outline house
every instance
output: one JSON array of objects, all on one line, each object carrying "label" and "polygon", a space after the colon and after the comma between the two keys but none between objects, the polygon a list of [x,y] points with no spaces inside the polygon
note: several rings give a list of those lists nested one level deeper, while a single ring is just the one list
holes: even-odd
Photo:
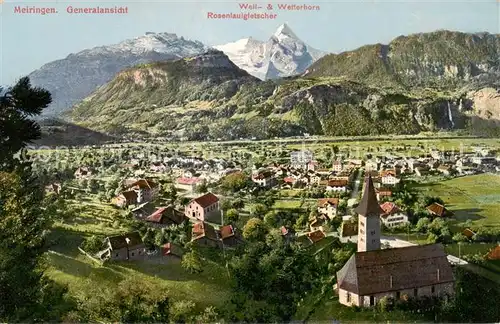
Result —
[{"label": "house", "polygon": [[153,213],[146,217],[144,220],[150,224],[156,227],[164,227],[172,225],[177,225],[181,224],[188,219],[183,213],[177,210],[172,206],[163,207],[159,208]]},{"label": "house", "polygon": [[397,176],[396,178],[396,172],[392,170],[384,170],[386,171],[382,171],[380,175],[381,177],[381,183],[384,185],[389,185],[391,186],[396,184],[400,182],[400,180]]},{"label": "house", "polygon": [[257,186],[262,187],[268,188],[272,186],[274,181],[273,182],[274,179],[272,174],[270,171],[266,170],[266,171],[259,172],[253,175],[252,176],[252,180]]},{"label": "house", "polygon": [[185,209],[185,216],[189,218],[199,220],[203,222],[208,221],[220,223],[220,213],[219,198],[212,193],[207,193],[194,199],[189,202]]},{"label": "house", "polygon": [[157,210],[154,205],[150,202],[148,202],[140,205],[131,210],[132,214],[137,218],[142,220],[143,219],[148,216],[152,214]]},{"label": "house", "polygon": [[325,198],[323,199],[319,199],[317,203],[317,207],[318,213],[326,215],[330,220],[336,217],[337,213],[337,208],[339,203],[339,199],[337,198]]},{"label": "house", "polygon": [[224,246],[228,247],[232,247],[237,245],[243,242],[242,236],[241,235],[238,230],[231,225],[227,225],[220,227],[219,231],[220,237],[220,238]]},{"label": "house", "polygon": [[74,174],[75,178],[79,180],[88,179],[92,176],[92,171],[87,167],[81,167],[77,169]]},{"label": "house", "polygon": [[311,231],[315,231],[319,230],[323,231],[323,225],[324,225],[328,223],[328,217],[325,215],[324,215],[321,214],[314,217],[309,218],[309,226]]},{"label": "house", "polygon": [[111,203],[116,206],[120,208],[124,208],[131,205],[136,205],[138,201],[138,196],[136,192],[132,190],[128,191],[125,191],[120,194],[114,198],[112,199]]},{"label": "house", "polygon": [[187,178],[181,177],[183,178],[178,178],[176,181],[176,186],[181,189],[184,189],[191,192],[195,191],[197,185],[199,185],[202,181],[202,179],[196,177],[192,178]]},{"label": "house", "polygon": [[159,192],[159,186],[158,184],[147,179],[140,179],[128,185],[127,189],[135,191],[137,195],[137,203],[149,202],[155,199]]},{"label": "house", "polygon": [[339,238],[342,243],[349,243],[347,242],[356,243],[357,241],[357,237],[358,231],[357,224],[350,221],[344,221],[341,226],[340,229]]},{"label": "house", "polygon": [[492,248],[489,252],[486,257],[489,260],[500,260],[500,245],[495,246],[497,247]]},{"label": "house", "polygon": [[471,230],[472,229],[467,228],[462,231],[462,234],[469,239],[472,239],[476,233]]},{"label": "house", "polygon": [[425,296],[448,296],[454,293],[454,279],[452,269],[442,244],[419,245],[397,248],[381,249],[380,238],[380,215],[384,212],[380,207],[377,200],[371,176],[365,182],[362,199],[356,210],[358,214],[358,250],[350,258],[337,274],[337,282],[335,289],[339,296],[339,301],[342,305],[363,307],[375,306],[383,297],[391,297],[397,300],[408,297],[417,298]]},{"label": "house", "polygon": [[438,203],[434,203],[426,207],[427,210],[431,216],[444,217],[452,217],[453,215],[453,213],[445,208],[444,206]]},{"label": "house", "polygon": [[161,248],[161,255],[163,259],[163,260],[167,260],[170,262],[178,262],[182,260],[182,257],[184,253],[183,249],[175,244],[171,243],[165,243]]},{"label": "house", "polygon": [[310,243],[314,244],[318,242],[326,237],[322,230],[315,230],[317,231],[310,232],[306,234],[307,237],[310,242]]},{"label": "house", "polygon": [[134,232],[125,234],[106,238],[106,243],[108,247],[107,252],[103,255],[107,258],[114,261],[135,260],[144,259],[145,255],[145,246],[139,233],[137,232]]},{"label": "house", "polygon": [[408,215],[392,202],[386,202],[380,205],[381,209],[385,212],[380,215],[382,223],[387,227],[397,227],[408,224]]},{"label": "house", "polygon": [[342,192],[346,192],[347,190],[348,181],[346,180],[328,180],[327,186],[326,189],[328,191]]},{"label": "house", "polygon": [[332,168],[333,172],[338,173],[342,172],[344,168],[342,161],[338,160],[334,160],[332,164]]},{"label": "house", "polygon": [[318,168],[319,165],[317,161],[310,161],[307,165],[307,170],[314,171]]},{"label": "house", "polygon": [[190,241],[202,246],[217,247],[221,247],[221,241],[217,232],[214,227],[209,224],[205,222],[199,222],[192,225],[192,237]]}]

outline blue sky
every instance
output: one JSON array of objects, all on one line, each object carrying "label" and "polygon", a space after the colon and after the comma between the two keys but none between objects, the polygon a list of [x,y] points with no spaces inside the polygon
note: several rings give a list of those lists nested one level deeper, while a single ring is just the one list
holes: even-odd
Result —
[{"label": "blue sky", "polygon": [[[336,52],[354,49],[365,44],[386,43],[399,35],[445,29],[473,32],[486,31],[500,34],[500,1],[495,0],[459,1],[379,1],[375,0],[327,1],[291,0],[287,2],[270,2],[274,4],[278,3],[301,4],[307,3],[320,6],[320,11],[273,11],[279,16],[273,20],[213,20],[205,18],[208,11],[223,13],[240,12],[239,1],[159,1],[72,1],[68,0],[34,1],[5,0],[0,6],[0,46],[2,50],[0,58],[0,84],[11,84],[17,79],[50,61],[63,58],[72,53],[95,46],[116,43],[125,39],[139,36],[148,31],[159,32],[170,32],[211,45],[221,44],[250,36],[263,40],[268,39],[279,25],[286,22],[299,37],[313,47],[327,51]],[[128,15],[69,15],[65,8],[70,5],[75,7],[112,6],[128,6]],[[58,14],[44,15],[14,14],[14,6],[57,7]],[[265,7],[269,2],[248,2],[259,3]]]}]

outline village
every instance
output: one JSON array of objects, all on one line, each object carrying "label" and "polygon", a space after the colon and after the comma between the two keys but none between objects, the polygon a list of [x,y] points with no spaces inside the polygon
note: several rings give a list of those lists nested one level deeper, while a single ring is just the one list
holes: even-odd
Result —
[{"label": "village", "polygon": [[[170,266],[178,263],[187,271],[201,271],[196,258],[203,259],[203,253],[229,253],[241,246],[262,226],[275,230],[288,242],[295,242],[316,251],[335,246],[349,245],[356,251],[337,275],[337,283],[332,286],[340,303],[347,306],[373,306],[388,298],[453,295],[453,277],[451,267],[468,266],[492,280],[499,280],[497,269],[500,257],[499,232],[479,226],[459,215],[443,198],[419,189],[427,183],[474,177],[500,177],[500,161],[496,148],[475,147],[468,153],[461,153],[433,150],[419,156],[403,157],[392,154],[368,154],[357,158],[347,157],[339,151],[317,159],[311,149],[291,150],[279,159],[261,162],[254,159],[208,158],[187,153],[174,156],[146,157],[137,147],[117,154],[120,164],[105,151],[107,167],[82,153],[80,159],[83,163],[73,171],[63,166],[64,172],[52,170],[57,175],[45,190],[60,197],[96,196],[105,208],[125,220],[107,235],[101,229],[99,235],[87,235],[77,248],[85,255],[99,264],[130,262]],[[368,274],[366,266],[379,268],[377,276],[383,282],[369,289],[361,286]],[[397,259],[398,266],[389,271],[382,263]],[[480,247],[480,253],[467,251],[467,245]],[[436,276],[426,275],[419,275],[433,270]],[[348,273],[357,273],[355,283]]]}]

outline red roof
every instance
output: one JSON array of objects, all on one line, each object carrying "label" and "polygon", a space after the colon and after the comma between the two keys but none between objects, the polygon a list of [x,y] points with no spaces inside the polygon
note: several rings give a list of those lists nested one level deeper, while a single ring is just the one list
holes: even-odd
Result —
[{"label": "red roof", "polygon": [[219,201],[218,197],[211,193],[207,193],[202,196],[196,198],[192,200],[193,203],[193,201],[200,205],[203,208],[205,208],[214,204],[218,202]]},{"label": "red roof", "polygon": [[294,182],[294,178],[290,177],[285,177],[284,180],[284,182],[288,183],[292,183]]},{"label": "red roof", "polygon": [[220,235],[222,239],[224,239],[234,235],[234,230],[232,225],[228,225],[220,227]]},{"label": "red roof", "polygon": [[326,204],[328,203],[328,204],[337,206],[339,202],[339,199],[337,198],[326,198],[322,199],[319,199],[318,202],[318,207],[322,207]]},{"label": "red roof", "polygon": [[427,207],[427,210],[432,214],[441,217],[453,216],[451,215],[453,214],[449,211],[442,205],[438,203],[434,203]]},{"label": "red roof", "polygon": [[183,253],[182,248],[174,244],[170,243],[167,243],[162,246],[162,256],[174,255],[175,256],[182,257]]},{"label": "red roof", "polygon": [[307,235],[309,239],[312,243],[315,243],[319,241],[324,238],[325,238],[325,234],[320,230],[318,230],[313,232],[307,233]]},{"label": "red roof", "polygon": [[500,245],[499,245],[494,248],[488,253],[487,258],[490,260],[500,260]]},{"label": "red roof", "polygon": [[348,183],[348,181],[346,180],[329,180],[328,182],[328,186],[333,187],[343,187],[347,185]]},{"label": "red roof", "polygon": [[157,184],[151,181],[144,179],[140,179],[142,180],[138,180],[131,184],[130,185],[129,187],[135,187],[151,189],[157,187]]},{"label": "red roof", "polygon": [[190,185],[198,183],[200,180],[200,178],[196,178],[196,177],[194,178],[178,178],[177,181],[178,184]]},{"label": "red roof", "polygon": [[380,205],[380,206],[384,212],[381,216],[386,216],[394,214],[398,212],[401,212],[401,210],[395,203],[391,202],[386,202]]}]

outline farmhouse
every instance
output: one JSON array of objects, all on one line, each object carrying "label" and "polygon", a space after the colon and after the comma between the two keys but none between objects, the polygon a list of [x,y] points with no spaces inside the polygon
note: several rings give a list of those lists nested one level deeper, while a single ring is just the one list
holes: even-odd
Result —
[{"label": "farmhouse", "polygon": [[183,213],[177,210],[172,206],[163,207],[159,208],[153,213],[145,218],[145,221],[156,227],[164,227],[172,225],[178,225],[182,223],[188,219]]},{"label": "farmhouse", "polygon": [[318,205],[317,207],[318,213],[326,215],[330,220],[336,217],[337,213],[337,208],[339,203],[339,199],[337,198],[326,198],[322,199],[318,199]]},{"label": "farmhouse", "polygon": [[185,209],[185,216],[189,218],[199,220],[203,222],[210,221],[220,223],[220,216],[219,201],[218,197],[211,193],[207,193],[203,195],[192,200],[188,204]]},{"label": "farmhouse", "polygon": [[182,248],[172,243],[165,243],[161,248],[161,254],[163,258],[163,260],[167,260],[171,262],[177,262],[181,260],[184,253],[184,252]]},{"label": "farmhouse", "polygon": [[238,230],[231,225],[225,225],[227,226],[222,226],[219,231],[220,235],[220,239],[221,239],[224,246],[226,246],[230,247],[235,246],[243,242],[241,235]]},{"label": "farmhouse", "polygon": [[390,297],[398,300],[405,297],[419,298],[425,296],[443,296],[452,295],[454,290],[454,277],[443,246],[439,244],[424,245],[399,248],[381,249],[380,238],[380,214],[384,212],[380,207],[377,200],[371,177],[366,180],[362,199],[356,210],[358,214],[358,250],[337,274],[337,284],[335,288],[339,295],[339,302],[348,306],[375,306],[383,297]]},{"label": "farmhouse", "polygon": [[449,217],[453,216],[453,213],[445,208],[444,206],[438,203],[434,203],[426,207],[426,208],[429,213],[431,216],[442,217]]},{"label": "farmhouse", "polygon": [[116,236],[106,238],[106,243],[108,246],[106,253],[104,253],[102,257],[110,259],[116,261],[130,260],[134,260],[143,259],[145,255],[145,246],[139,233],[137,232],[133,232],[127,234]]},{"label": "farmhouse", "polygon": [[192,231],[192,237],[191,241],[202,246],[217,247],[221,247],[221,242],[218,234],[214,227],[207,223],[203,222],[198,222],[200,223],[193,224]]},{"label": "farmhouse", "polygon": [[388,227],[396,227],[408,224],[408,215],[399,208],[395,203],[391,202],[386,202],[380,205],[381,209],[385,212],[380,215],[383,224]]}]

